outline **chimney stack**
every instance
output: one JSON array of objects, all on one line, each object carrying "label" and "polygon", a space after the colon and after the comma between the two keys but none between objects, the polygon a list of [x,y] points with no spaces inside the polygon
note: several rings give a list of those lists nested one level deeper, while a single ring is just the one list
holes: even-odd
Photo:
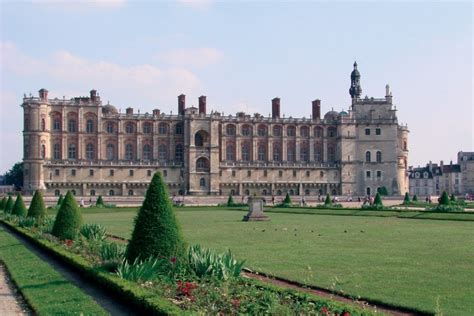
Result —
[{"label": "chimney stack", "polygon": [[276,97],[273,99],[272,100],[272,118],[280,118],[280,98]]},{"label": "chimney stack", "polygon": [[199,102],[199,114],[206,114],[206,96],[201,96],[198,98]]},{"label": "chimney stack", "polygon": [[39,96],[42,101],[47,101],[48,95],[48,90],[47,90],[43,88],[39,90]]},{"label": "chimney stack", "polygon": [[315,99],[317,100],[312,101],[312,116],[313,120],[320,119],[321,117],[321,102],[319,99]]},{"label": "chimney stack", "polygon": [[158,109],[153,109],[153,116],[159,116],[160,114],[160,110]]},{"label": "chimney stack", "polygon": [[184,115],[185,113],[185,96],[186,95],[182,94],[178,96],[178,115]]},{"label": "chimney stack", "polygon": [[133,115],[133,108],[129,107],[126,109],[126,114],[129,115]]},{"label": "chimney stack", "polygon": [[91,101],[95,102],[97,98],[97,91],[95,90],[91,90],[90,93],[90,97]]}]

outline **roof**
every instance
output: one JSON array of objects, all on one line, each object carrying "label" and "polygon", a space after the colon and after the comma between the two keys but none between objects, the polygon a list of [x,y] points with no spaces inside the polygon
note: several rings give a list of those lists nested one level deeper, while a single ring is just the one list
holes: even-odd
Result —
[{"label": "roof", "polygon": [[433,178],[433,174],[429,167],[428,166],[426,167],[422,167],[414,168],[410,171],[409,176],[410,179],[431,179]]},{"label": "roof", "polygon": [[461,172],[461,166],[458,164],[451,164],[449,165],[444,165],[442,168],[442,172],[444,173],[448,173]]}]

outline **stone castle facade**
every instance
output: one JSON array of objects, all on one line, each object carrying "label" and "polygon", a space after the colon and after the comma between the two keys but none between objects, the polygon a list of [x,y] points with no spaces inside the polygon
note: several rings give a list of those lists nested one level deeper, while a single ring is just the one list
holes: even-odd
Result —
[{"label": "stone castle facade", "polygon": [[321,100],[312,101],[312,118],[287,118],[280,116],[280,98],[272,99],[272,117],[242,113],[225,116],[218,112],[207,113],[205,96],[199,97],[199,107],[186,107],[184,95],[178,96],[178,110],[176,115],[167,115],[156,109],[150,114],[136,114],[132,108],[126,109],[126,113],[120,113],[110,104],[104,105],[95,89],[90,92],[90,96],[69,99],[48,99],[48,90],[40,89],[38,97],[24,97],[22,106],[24,111],[24,190],[30,193],[36,189],[42,189],[49,195],[58,195],[70,190],[77,195],[143,195],[154,172],[161,171],[171,194],[200,195],[254,195],[283,195],[287,193],[294,195],[316,195],[329,193],[335,195],[356,195],[375,194],[378,188],[385,187],[390,194],[399,195],[408,191],[407,165],[408,153],[408,129],[398,124],[396,109],[392,103],[392,95],[387,84],[384,99],[361,98],[360,74],[355,63],[351,76],[351,107],[347,112],[329,111],[321,118]]}]

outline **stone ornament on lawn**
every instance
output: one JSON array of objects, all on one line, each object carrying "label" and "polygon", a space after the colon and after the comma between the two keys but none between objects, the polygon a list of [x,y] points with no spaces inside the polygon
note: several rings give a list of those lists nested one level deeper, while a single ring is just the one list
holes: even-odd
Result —
[{"label": "stone ornament on lawn", "polygon": [[270,218],[263,213],[263,208],[264,200],[262,197],[258,197],[254,196],[255,197],[249,197],[248,200],[249,210],[248,214],[244,216],[243,221],[266,221]]}]

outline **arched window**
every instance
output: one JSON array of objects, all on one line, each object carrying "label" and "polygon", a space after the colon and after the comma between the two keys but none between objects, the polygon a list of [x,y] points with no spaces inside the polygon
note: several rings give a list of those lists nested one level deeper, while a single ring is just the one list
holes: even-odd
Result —
[{"label": "arched window", "polygon": [[290,189],[289,191],[289,195],[293,195],[292,196],[295,194],[293,189]]},{"label": "arched window", "polygon": [[68,147],[68,159],[76,159],[76,148],[75,144],[70,144]]},{"label": "arched window", "polygon": [[288,143],[287,146],[287,161],[290,162],[294,162],[295,158],[295,149],[294,144],[290,143]]},{"label": "arched window", "polygon": [[407,140],[405,139],[403,139],[403,150],[407,151]]},{"label": "arched window", "polygon": [[114,196],[115,194],[114,190],[110,190],[109,192],[109,196]]},{"label": "arched window", "polygon": [[126,144],[125,147],[125,160],[133,160],[133,145],[131,144]]},{"label": "arched window", "polygon": [[55,131],[59,131],[61,128],[61,120],[57,117],[53,119],[53,130]]},{"label": "arched window", "polygon": [[310,194],[310,190],[306,189],[305,191],[305,195],[309,196]]},{"label": "arched window", "polygon": [[181,135],[182,133],[183,135],[183,127],[181,123],[177,123],[179,124],[176,124],[175,129],[175,134]]},{"label": "arched window", "polygon": [[280,196],[282,195],[282,191],[281,190],[277,190],[277,195]]},{"label": "arched window", "polygon": [[45,120],[43,117],[41,120],[41,130],[44,131],[45,131],[45,127],[46,125]]},{"label": "arched window", "polygon": [[196,132],[195,137],[195,146],[201,147],[205,145],[208,141],[208,134],[206,131],[202,130]]},{"label": "arched window", "polygon": [[71,190],[72,195],[76,196],[74,195],[76,195],[76,191],[75,190]]},{"label": "arched window", "polygon": [[366,162],[371,162],[371,152],[369,151],[367,151],[365,155],[365,158]]},{"label": "arched window", "polygon": [[320,163],[323,162],[323,147],[321,143],[317,143],[315,144],[314,153],[314,159],[315,161]]},{"label": "arched window", "polygon": [[273,129],[273,136],[280,136],[282,135],[282,131],[281,126],[274,126]]},{"label": "arched window", "polygon": [[261,161],[265,161],[266,159],[266,146],[264,145],[259,145],[258,148],[258,160]]},{"label": "arched window", "polygon": [[324,136],[323,135],[323,130],[322,128],[318,126],[318,128],[317,126],[314,130],[314,136],[319,138],[320,137]]},{"label": "arched window", "polygon": [[126,127],[125,129],[127,134],[129,134],[133,133],[134,130],[133,125],[132,123],[128,123],[127,122]]},{"label": "arched window", "polygon": [[86,145],[86,159],[91,160],[95,159],[94,158],[94,145],[90,143]]},{"label": "arched window", "polygon": [[55,196],[59,196],[60,195],[60,191],[59,190],[55,190],[54,193]]},{"label": "arched window", "polygon": [[181,161],[179,162],[183,161],[183,145],[181,144],[177,144],[175,148],[175,157],[176,161]]},{"label": "arched window", "polygon": [[55,143],[53,146],[53,159],[61,159],[61,154],[60,145],[59,143]]},{"label": "arched window", "polygon": [[143,147],[143,159],[146,160],[151,160],[152,154],[151,146],[149,144],[145,144]]},{"label": "arched window", "polygon": [[331,145],[332,146],[328,146],[328,161],[331,162],[335,162],[336,158],[336,151],[335,147]]},{"label": "arched window", "polygon": [[241,153],[242,151],[242,160],[245,161],[250,161],[250,147],[249,143],[246,142],[242,144]]},{"label": "arched window", "polygon": [[106,156],[107,160],[114,160],[115,154],[114,145],[112,144],[107,144],[106,149]]},{"label": "arched window", "polygon": [[251,192],[247,189],[244,191],[244,195],[249,195],[250,193]]},{"label": "arched window", "polygon": [[229,161],[234,161],[235,159],[235,148],[234,144],[230,143],[226,145],[226,160]]},{"label": "arched window", "polygon": [[307,126],[302,126],[300,129],[300,136],[303,137],[308,137],[309,135],[309,130]]},{"label": "arched window", "polygon": [[377,151],[376,154],[376,161],[378,162],[382,162],[382,155],[381,151]]},{"label": "arched window", "polygon": [[76,121],[74,119],[70,119],[68,122],[68,131],[73,133],[76,132]]},{"label": "arched window", "polygon": [[168,129],[168,125],[165,123],[160,123],[159,126],[158,130],[159,134],[163,135],[167,134]]},{"label": "arched window", "polygon": [[152,125],[149,123],[144,123],[143,126],[143,133],[146,134],[150,134],[152,131]]},{"label": "arched window", "polygon": [[300,151],[300,160],[303,162],[307,162],[309,159],[309,150],[307,144],[303,143],[301,146]]},{"label": "arched window", "polygon": [[91,196],[95,196],[96,195],[96,191],[95,190],[91,190],[90,193]]},{"label": "arched window", "polygon": [[288,126],[287,129],[287,136],[295,136],[295,127],[293,126]]},{"label": "arched window", "polygon": [[262,194],[263,196],[267,195],[267,191],[265,188],[263,191],[262,189]]},{"label": "arched window", "polygon": [[329,127],[328,130],[328,137],[336,137],[337,135],[337,129],[334,127]]},{"label": "arched window", "polygon": [[209,170],[209,163],[208,159],[204,157],[200,157],[196,162],[196,171],[201,172],[208,172]]},{"label": "arched window", "polygon": [[167,158],[167,146],[164,144],[160,144],[158,148],[158,156],[160,160],[166,160]]},{"label": "arched window", "polygon": [[267,134],[267,127],[264,125],[259,125],[258,128],[258,136],[266,136]]},{"label": "arched window", "polygon": [[235,125],[232,124],[228,124],[226,127],[226,135],[231,136],[235,136],[236,132],[236,130]]},{"label": "arched window", "polygon": [[42,145],[41,146],[41,156],[44,160],[45,159],[46,153],[46,148],[44,144]]},{"label": "arched window", "polygon": [[129,190],[128,192],[128,196],[133,196],[134,194],[133,190]]},{"label": "arched window", "polygon": [[204,178],[200,178],[200,185],[201,187],[205,187],[206,186],[206,182]]},{"label": "arched window", "polygon": [[252,127],[249,125],[243,125],[241,131],[243,136],[251,136],[252,132]]},{"label": "arched window", "polygon": [[107,133],[114,133],[114,126],[113,122],[107,122],[106,127],[106,129]]},{"label": "arched window", "polygon": [[277,161],[277,162],[281,161],[281,146],[279,144],[275,143],[273,145],[273,161]]},{"label": "arched window", "polygon": [[86,123],[86,132],[89,133],[93,133],[94,131],[94,126],[93,121],[92,119],[88,119]]}]

